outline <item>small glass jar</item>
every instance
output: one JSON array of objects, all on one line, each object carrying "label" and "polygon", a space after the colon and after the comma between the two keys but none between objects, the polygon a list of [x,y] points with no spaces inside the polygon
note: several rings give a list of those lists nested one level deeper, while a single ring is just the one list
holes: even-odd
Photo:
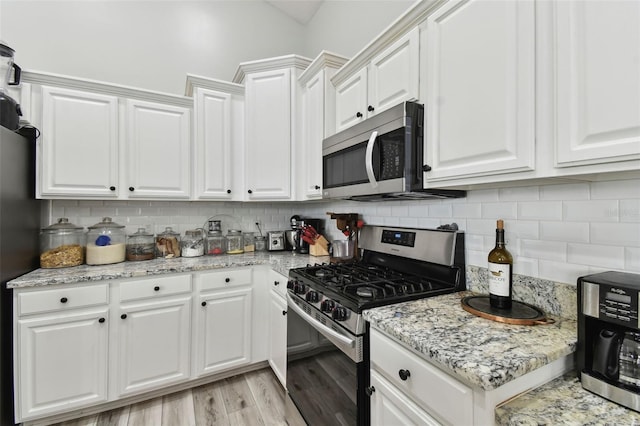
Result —
[{"label": "small glass jar", "polygon": [[261,251],[266,251],[266,239],[264,236],[260,235],[255,237],[255,250],[256,252]]},{"label": "small glass jar", "polygon": [[126,255],[126,261],[137,261],[150,260],[155,258],[155,247],[153,234],[147,233],[146,228],[138,228],[137,232],[134,233],[127,236]]},{"label": "small glass jar", "polygon": [[124,262],[126,250],[124,225],[120,225],[112,221],[111,217],[104,217],[102,221],[88,227],[86,253],[86,263],[89,265],[100,265]]},{"label": "small glass jar", "polygon": [[85,244],[86,238],[83,227],[76,226],[68,221],[68,218],[59,218],[57,222],[41,230],[40,237],[40,268],[59,268],[76,266],[84,263],[85,257]]},{"label": "small glass jar", "polygon": [[242,232],[239,230],[229,229],[226,237],[227,249],[227,254],[240,254],[244,253],[244,248]]},{"label": "small glass jar", "polygon": [[186,230],[185,235],[182,241],[182,257],[198,257],[204,255],[204,239],[202,229]]},{"label": "small glass jar", "polygon": [[207,255],[220,255],[226,253],[226,240],[222,232],[218,230],[219,231],[210,231],[207,236]]},{"label": "small glass jar", "polygon": [[176,258],[181,256],[180,235],[179,233],[173,231],[172,227],[166,227],[164,232],[157,235],[156,238],[156,256],[159,258]]},{"label": "small glass jar", "polygon": [[244,252],[254,252],[255,250],[255,244],[254,233],[252,232],[245,232],[243,235]]}]

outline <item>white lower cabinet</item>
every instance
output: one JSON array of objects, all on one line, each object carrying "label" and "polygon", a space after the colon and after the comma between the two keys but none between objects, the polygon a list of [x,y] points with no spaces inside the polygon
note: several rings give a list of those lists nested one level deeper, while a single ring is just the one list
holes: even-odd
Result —
[{"label": "white lower cabinet", "polygon": [[286,290],[287,278],[281,274],[271,271],[270,275],[270,285],[269,320],[270,328],[269,351],[268,361],[274,373],[283,386],[286,387],[287,338],[287,303],[285,298]]},{"label": "white lower cabinet", "polygon": [[117,378],[117,396],[126,396],[185,381],[190,378],[191,293],[191,275],[183,275],[122,282],[120,288],[121,303],[118,309],[115,328],[116,355],[113,360],[112,366]]}]

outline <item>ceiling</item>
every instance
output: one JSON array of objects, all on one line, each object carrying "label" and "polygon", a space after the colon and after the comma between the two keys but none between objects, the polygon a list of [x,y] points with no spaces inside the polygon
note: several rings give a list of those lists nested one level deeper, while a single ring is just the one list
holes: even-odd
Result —
[{"label": "ceiling", "polygon": [[317,11],[324,0],[264,0],[280,10],[300,23],[305,25],[310,21]]}]

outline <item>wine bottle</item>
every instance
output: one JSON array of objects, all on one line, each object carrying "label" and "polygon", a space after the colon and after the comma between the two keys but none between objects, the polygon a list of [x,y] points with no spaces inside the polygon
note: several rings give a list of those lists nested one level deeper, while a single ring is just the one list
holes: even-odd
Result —
[{"label": "wine bottle", "polygon": [[490,305],[495,308],[502,309],[510,309],[512,304],[512,269],[513,261],[512,256],[505,247],[504,228],[504,223],[501,219],[497,221],[496,238],[495,248],[489,252],[488,258],[489,280],[489,287]]}]

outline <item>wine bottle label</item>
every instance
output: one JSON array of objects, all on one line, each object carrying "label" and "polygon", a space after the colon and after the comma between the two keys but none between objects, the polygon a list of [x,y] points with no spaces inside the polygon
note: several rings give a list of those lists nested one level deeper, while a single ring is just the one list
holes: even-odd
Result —
[{"label": "wine bottle label", "polygon": [[489,272],[489,293],[495,295],[509,297],[509,282],[511,265],[494,263],[489,262],[488,266]]}]

